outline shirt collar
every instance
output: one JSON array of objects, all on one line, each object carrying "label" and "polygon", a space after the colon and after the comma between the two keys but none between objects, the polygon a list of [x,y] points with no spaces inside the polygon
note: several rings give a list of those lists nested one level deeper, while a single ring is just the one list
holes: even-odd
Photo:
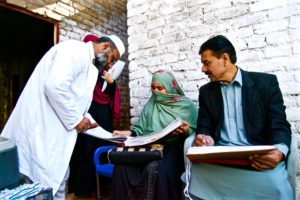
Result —
[{"label": "shirt collar", "polygon": [[242,78],[241,71],[237,66],[237,70],[238,70],[234,80],[233,82],[235,82],[241,86],[243,85],[242,82]]},{"label": "shirt collar", "polygon": [[[241,86],[242,88],[242,78],[241,71],[237,66],[237,71],[236,75],[234,79],[229,85],[237,84]],[[222,86],[226,86],[227,85],[223,82],[220,82]]]}]

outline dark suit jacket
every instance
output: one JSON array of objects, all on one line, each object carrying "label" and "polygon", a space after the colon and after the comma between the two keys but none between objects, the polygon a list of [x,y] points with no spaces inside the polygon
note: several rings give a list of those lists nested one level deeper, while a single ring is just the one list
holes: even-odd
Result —
[{"label": "dark suit jacket", "polygon": [[[286,120],[285,107],[283,103],[283,99],[276,76],[274,75],[264,73],[248,72],[241,69],[243,82],[242,91],[242,102],[244,126],[246,134],[246,137],[249,143],[255,145],[270,145],[282,143],[286,144],[289,148],[291,140],[291,131],[289,122]],[[199,108],[197,129],[197,133],[210,135],[217,143],[220,138],[220,130],[224,120],[224,113],[223,102],[220,83],[218,82],[210,82],[201,87],[199,91]]]}]

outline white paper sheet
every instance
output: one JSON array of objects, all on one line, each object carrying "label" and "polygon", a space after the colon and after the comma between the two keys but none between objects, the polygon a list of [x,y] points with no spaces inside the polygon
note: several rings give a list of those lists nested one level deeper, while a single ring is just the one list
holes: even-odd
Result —
[{"label": "white paper sheet", "polygon": [[121,143],[125,141],[128,137],[124,136],[113,136],[111,132],[106,131],[106,130],[99,126],[98,127],[91,129],[86,130],[84,133],[85,134],[101,139],[102,139],[117,143]]},{"label": "white paper sheet", "polygon": [[101,127],[99,125],[98,127],[86,130],[84,133],[94,137],[101,138],[109,138],[113,137],[112,133],[107,131]]}]

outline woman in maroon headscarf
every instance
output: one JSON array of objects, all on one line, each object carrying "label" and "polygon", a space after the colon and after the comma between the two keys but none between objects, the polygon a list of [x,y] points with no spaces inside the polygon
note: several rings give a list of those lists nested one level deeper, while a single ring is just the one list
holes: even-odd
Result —
[{"label": "woman in maroon headscarf", "polygon": [[[70,165],[69,190],[69,193],[75,193],[76,196],[94,196],[96,193],[96,181],[95,168],[93,162],[93,152],[100,146],[109,145],[113,144],[106,141],[94,138],[84,134],[79,134],[71,160]],[[113,80],[111,75],[107,71],[117,61],[107,55],[106,59],[107,63],[99,69],[99,76],[94,91],[93,100],[89,112],[95,120],[101,127],[110,132],[113,132],[113,123],[120,119],[120,102],[119,89],[117,83]],[[83,39],[84,42],[94,42],[102,39],[90,34]],[[106,89],[102,92],[102,87],[105,80],[108,83]],[[109,186],[111,179],[106,180],[102,179],[101,183],[106,182]]]}]

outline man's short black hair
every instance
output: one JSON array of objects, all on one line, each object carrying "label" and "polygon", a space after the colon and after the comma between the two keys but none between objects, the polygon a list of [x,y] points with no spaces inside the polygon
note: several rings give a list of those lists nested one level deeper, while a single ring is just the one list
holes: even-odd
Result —
[{"label": "man's short black hair", "polygon": [[199,51],[199,55],[205,51],[210,49],[215,57],[220,58],[223,53],[225,53],[229,54],[230,59],[233,64],[235,64],[237,60],[236,53],[234,46],[232,44],[225,36],[221,35],[217,35],[217,36],[212,37],[202,44]]}]

